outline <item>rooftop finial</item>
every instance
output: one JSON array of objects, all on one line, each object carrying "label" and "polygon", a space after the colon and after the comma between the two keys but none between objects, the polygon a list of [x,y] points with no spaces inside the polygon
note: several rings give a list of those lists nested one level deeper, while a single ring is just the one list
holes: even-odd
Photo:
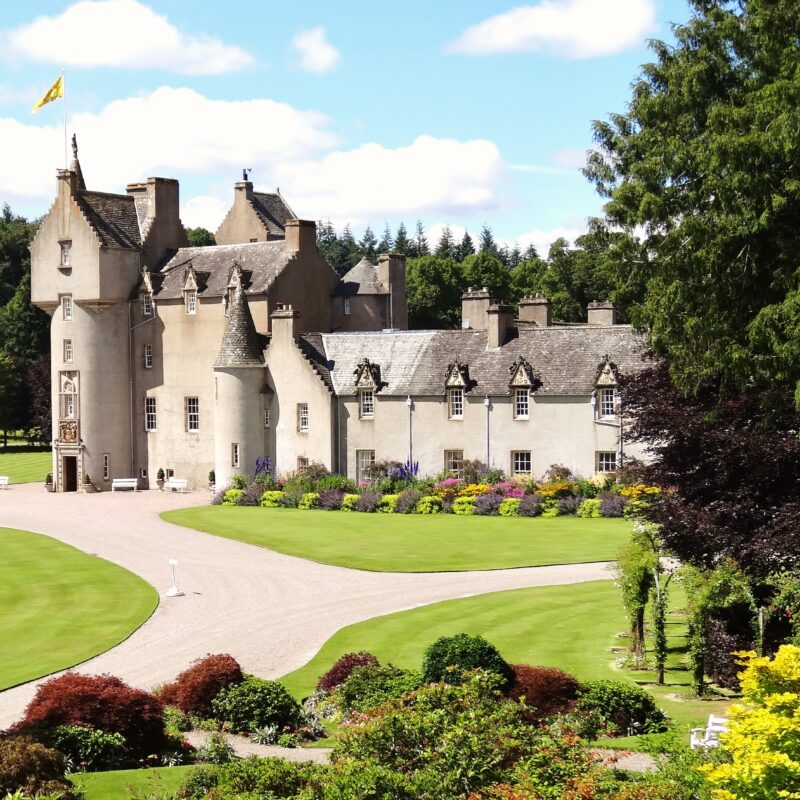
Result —
[{"label": "rooftop finial", "polygon": [[73,132],[72,139],[72,150],[73,156],[70,169],[76,176],[76,189],[80,191],[85,191],[86,187],[78,157],[78,148],[76,134]]},{"label": "rooftop finial", "polygon": [[72,143],[72,147],[73,159],[78,160],[78,148],[76,134],[73,132],[71,141]]}]

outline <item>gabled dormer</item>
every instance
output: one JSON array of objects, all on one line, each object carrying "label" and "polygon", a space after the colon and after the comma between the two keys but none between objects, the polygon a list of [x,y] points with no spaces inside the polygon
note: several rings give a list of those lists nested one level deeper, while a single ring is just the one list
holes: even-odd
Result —
[{"label": "gabled dormer", "polygon": [[464,415],[465,395],[474,384],[470,379],[468,365],[456,360],[447,366],[445,384],[445,391],[447,402],[448,420],[462,420]]},{"label": "gabled dormer", "polygon": [[197,297],[199,285],[197,273],[190,261],[184,271],[182,292],[186,315],[195,315],[197,311],[197,307],[198,301]]},{"label": "gabled dormer", "polygon": [[611,361],[607,354],[598,366],[595,378],[595,388],[592,395],[592,403],[596,419],[613,419],[618,413],[618,402],[619,372],[616,364]]}]

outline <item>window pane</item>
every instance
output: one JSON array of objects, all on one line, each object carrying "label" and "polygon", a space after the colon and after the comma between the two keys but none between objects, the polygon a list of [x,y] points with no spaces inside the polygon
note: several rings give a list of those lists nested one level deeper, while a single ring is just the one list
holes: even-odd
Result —
[{"label": "window pane", "polygon": [[375,450],[358,450],[356,454],[357,460],[357,482],[362,483],[365,479],[364,471],[370,466],[375,463]]},{"label": "window pane", "polygon": [[150,431],[156,431],[156,399],[149,397],[145,399],[145,430]]},{"label": "window pane", "polygon": [[606,388],[601,390],[600,397],[600,410],[601,416],[615,416],[615,390],[612,388]]},{"label": "window pane", "polygon": [[529,414],[529,393],[528,389],[515,389],[514,405],[515,417],[518,418],[528,418]]},{"label": "window pane", "polygon": [[372,390],[364,390],[359,393],[360,405],[360,417],[374,417],[374,394]]},{"label": "window pane", "polygon": [[152,368],[153,364],[152,344],[144,344],[144,367],[148,369]]},{"label": "window pane", "polygon": [[531,474],[531,451],[514,451],[512,454],[512,470],[514,474]]},{"label": "window pane", "polygon": [[187,397],[185,401],[186,405],[186,429],[190,432],[195,432],[199,431],[199,399],[196,397]]},{"label": "window pane", "polygon": [[298,429],[301,431],[307,431],[309,428],[309,415],[308,404],[302,403],[298,405]]},{"label": "window pane", "polygon": [[611,472],[616,471],[617,465],[617,454],[615,451],[597,452],[597,469],[601,472]]},{"label": "window pane", "polygon": [[463,458],[463,450],[444,450],[444,467],[445,471],[450,473],[457,477],[461,477]]},{"label": "window pane", "polygon": [[459,388],[460,389],[450,389],[448,392],[448,414],[450,418],[463,418],[463,390]]}]

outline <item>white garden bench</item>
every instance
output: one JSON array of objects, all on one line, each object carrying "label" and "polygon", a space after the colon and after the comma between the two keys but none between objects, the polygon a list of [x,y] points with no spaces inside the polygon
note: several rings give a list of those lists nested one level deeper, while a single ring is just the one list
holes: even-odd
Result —
[{"label": "white garden bench", "polygon": [[727,732],[729,722],[728,718],[723,717],[711,714],[705,727],[691,729],[691,734],[690,745],[691,749],[718,747],[720,743],[719,738],[720,734]]},{"label": "white garden bench", "polygon": [[165,481],[164,488],[167,490],[176,491],[182,493],[188,491],[188,479],[181,479],[170,477]]},{"label": "white garden bench", "polygon": [[0,490],[4,490],[8,488],[10,482],[9,477],[10,476],[0,476]]},{"label": "white garden bench", "polygon": [[112,492],[121,489],[138,491],[138,478],[114,478],[112,481]]}]

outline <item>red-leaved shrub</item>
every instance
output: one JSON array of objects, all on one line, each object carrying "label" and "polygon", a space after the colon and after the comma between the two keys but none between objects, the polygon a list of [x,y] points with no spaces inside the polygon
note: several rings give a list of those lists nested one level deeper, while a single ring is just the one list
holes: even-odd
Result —
[{"label": "red-leaved shrub", "polygon": [[234,658],[226,653],[208,656],[195,662],[187,669],[178,675],[174,682],[164,685],[160,695],[162,703],[175,706],[187,713],[194,713],[204,717],[210,717],[212,713],[211,702],[222,689],[230,685],[240,683],[244,677],[240,666]]},{"label": "red-leaved shrub", "polygon": [[367,652],[362,652],[346,654],[339,658],[328,671],[321,676],[317,684],[317,690],[329,692],[344,683],[356,667],[365,666],[379,666],[379,661],[375,656]]},{"label": "red-leaved shrub", "polygon": [[75,797],[72,784],[65,778],[66,762],[64,755],[60,752],[22,737],[10,736],[0,739],[0,796],[8,796],[20,791],[31,797],[38,795],[51,794],[67,800]]},{"label": "red-leaved shrub", "polygon": [[560,669],[519,664],[511,666],[514,674],[513,680],[506,692],[511,699],[524,698],[536,718],[541,719],[560,713],[564,713],[574,709],[580,684],[576,678]]},{"label": "red-leaved shrub", "polygon": [[109,675],[91,676],[68,672],[42,684],[26,710],[24,718],[14,727],[19,731],[41,728],[47,729],[61,725],[75,725],[99,729],[108,732],[117,732],[125,736],[128,753],[131,757],[142,757],[158,752],[164,745],[163,707],[161,701],[152,694],[130,687],[119,679]]}]

